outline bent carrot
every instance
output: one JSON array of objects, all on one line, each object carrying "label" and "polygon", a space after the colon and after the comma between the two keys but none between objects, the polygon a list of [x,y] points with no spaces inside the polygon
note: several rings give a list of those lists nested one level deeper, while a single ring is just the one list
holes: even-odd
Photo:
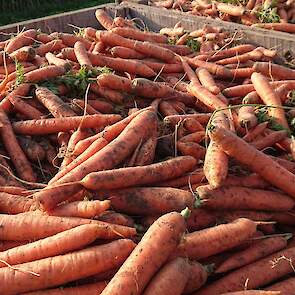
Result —
[{"label": "bent carrot", "polygon": [[143,290],[152,277],[165,262],[176,247],[185,229],[185,223],[183,217],[178,213],[173,212],[162,216],[158,220],[153,223],[139,243],[109,283],[102,293],[102,295],[126,295],[126,291],[127,289],[129,294],[137,295],[141,294]]},{"label": "bent carrot", "polygon": [[95,12],[95,16],[99,23],[107,30],[109,30],[113,28],[113,20],[111,16],[102,9],[97,9]]},{"label": "bent carrot", "polygon": [[[75,252],[63,255],[46,258],[39,260],[17,265],[21,269],[26,269],[35,273],[35,275],[29,274],[25,272],[16,271],[15,269],[6,267],[0,269],[0,281],[3,282],[2,292],[8,295],[37,290],[60,285],[72,281],[99,273],[120,266],[128,256],[134,247],[134,243],[131,240],[123,239],[103,245],[88,248]],[[47,272],[46,278],[44,279],[40,278],[43,272]],[[75,273],[73,270],[73,260],[75,263]],[[113,260],[114,255],[118,258]],[[48,273],[49,268],[52,270]],[[11,283],[13,280],[14,284]]]}]

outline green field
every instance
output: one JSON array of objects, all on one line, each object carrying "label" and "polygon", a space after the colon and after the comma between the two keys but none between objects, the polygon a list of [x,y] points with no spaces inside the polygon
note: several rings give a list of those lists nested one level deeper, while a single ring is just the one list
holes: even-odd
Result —
[{"label": "green field", "polygon": [[28,1],[20,0],[0,0],[0,25],[4,25],[8,24],[22,21],[35,18],[41,17],[73,10],[94,6],[113,1],[107,0],[50,0],[26,0]]}]

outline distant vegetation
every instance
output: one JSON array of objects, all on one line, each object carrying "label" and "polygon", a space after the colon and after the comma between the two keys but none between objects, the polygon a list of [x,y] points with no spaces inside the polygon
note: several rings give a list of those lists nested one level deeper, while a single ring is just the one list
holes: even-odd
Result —
[{"label": "distant vegetation", "polygon": [[4,25],[8,24],[22,21],[50,15],[69,11],[98,5],[109,2],[114,2],[109,0],[45,0],[9,0],[11,1],[4,0],[0,0],[0,25]]}]

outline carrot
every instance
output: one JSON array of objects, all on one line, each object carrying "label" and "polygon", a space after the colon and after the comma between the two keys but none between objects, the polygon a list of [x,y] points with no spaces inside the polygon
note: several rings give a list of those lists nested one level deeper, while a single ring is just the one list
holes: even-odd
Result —
[{"label": "carrot", "polygon": [[153,57],[164,61],[169,63],[171,61],[175,59],[175,53],[170,50],[166,48],[161,47],[152,43],[139,41],[135,40],[127,39],[121,36],[111,32],[98,32],[96,35],[97,38],[106,44],[107,44],[113,47],[114,46],[121,46],[136,50],[137,51],[141,53],[147,57]]},{"label": "carrot", "polygon": [[[97,238],[102,239],[111,239],[121,237],[129,237],[134,236],[136,232],[134,228],[126,227],[118,225],[109,224],[104,222],[87,219],[71,217],[61,217],[44,215],[37,212],[28,212],[16,215],[10,215],[0,214],[0,218],[2,226],[1,228],[0,235],[1,240],[12,240],[17,241],[36,240],[48,237],[63,231],[85,224],[98,224],[100,228]],[[30,231],[26,230],[29,225]],[[14,228],[13,232],[10,228]]]},{"label": "carrot", "polygon": [[137,295],[141,294],[153,275],[157,272],[177,246],[185,229],[185,223],[183,217],[178,213],[172,212],[161,217],[155,221],[145,234],[139,243],[131,254],[123,264],[119,270],[115,275],[101,294],[104,295]]},{"label": "carrot", "polygon": [[220,93],[220,88],[216,85],[214,80],[210,73],[207,69],[202,68],[198,68],[196,73],[202,85],[206,88],[211,92],[214,94],[216,94]]},{"label": "carrot", "polygon": [[20,177],[27,181],[35,182],[36,177],[29,162],[19,144],[16,138],[14,133],[10,122],[8,118],[3,111],[0,111],[0,121],[2,125],[0,129],[0,134],[4,145]]},{"label": "carrot", "polygon": [[1,252],[4,251],[8,250],[12,248],[27,244],[27,242],[25,241],[0,241],[0,250]]},{"label": "carrot", "polygon": [[250,106],[244,106],[240,108],[238,112],[238,118],[240,126],[243,127],[247,128],[247,130],[255,127],[258,123],[257,117],[255,115],[254,111],[254,107]]},{"label": "carrot", "polygon": [[286,130],[281,130],[279,131],[274,131],[262,138],[252,141],[252,143],[258,150],[262,150],[268,147],[270,147],[277,143],[286,138],[288,134]]},{"label": "carrot", "polygon": [[[134,247],[134,243],[131,240],[123,239],[106,244],[84,249],[79,251],[59,256],[50,257],[35,261],[20,264],[16,267],[33,271],[36,275],[30,275],[26,272],[15,271],[15,269],[6,267],[0,269],[0,279],[3,283],[2,291],[6,294],[16,294],[21,292],[32,291],[60,285],[72,281],[89,276],[94,275],[121,265],[128,256]],[[41,279],[40,275],[45,272],[47,272],[46,279]],[[75,263],[75,271],[73,271],[73,260]],[[118,258],[113,260],[114,255]],[[49,268],[52,271],[48,272]],[[14,284],[11,283],[13,280]]]},{"label": "carrot", "polygon": [[98,87],[98,85],[94,83],[91,83],[90,90],[96,94],[100,95],[101,96],[107,100],[113,103],[118,104],[122,104],[124,100],[124,96],[121,92],[110,89],[103,87]]},{"label": "carrot", "polygon": [[30,46],[25,46],[23,47],[18,49],[10,54],[10,57],[20,62],[23,61],[30,61],[34,60],[34,59],[36,55],[36,51]]},{"label": "carrot", "polygon": [[68,47],[74,47],[74,45],[77,41],[81,41],[83,43],[87,50],[89,50],[91,46],[91,41],[90,41],[86,39],[81,36],[78,36],[74,34],[64,33],[58,33],[55,35],[56,39],[61,39],[63,44],[67,46]]},{"label": "carrot", "polygon": [[[220,147],[212,140],[211,140],[207,149],[205,156],[204,167],[203,166],[204,173],[209,183],[213,188],[217,188],[221,186],[226,178],[228,173],[228,157]],[[212,123],[227,129],[229,129],[229,125],[227,121],[226,115],[222,112],[218,112],[212,119]]]},{"label": "carrot", "polygon": [[113,224],[116,224],[130,227],[134,227],[134,220],[130,217],[127,215],[122,214],[117,212],[107,210],[107,211],[102,212],[97,218],[98,220]]},{"label": "carrot", "polygon": [[15,110],[22,114],[28,119],[39,119],[44,115],[40,111],[23,100],[20,96],[16,95],[10,95],[6,97],[10,100],[9,101],[13,106]]},{"label": "carrot", "polygon": [[[240,218],[231,223],[225,224],[220,225],[198,231],[192,233],[186,234],[183,240],[179,245],[176,251],[173,255],[178,256],[187,257],[196,260],[208,257],[215,254],[220,253],[226,250],[234,247],[238,245],[253,235],[256,230],[256,225],[253,221],[244,218]],[[227,238],[223,239],[225,235]]]},{"label": "carrot", "polygon": [[112,48],[111,47],[110,53],[113,55],[111,56],[127,59],[143,59],[144,57],[144,55],[132,49],[121,46],[116,46]]},{"label": "carrot", "polygon": [[247,132],[247,134],[242,138],[247,142],[251,142],[257,137],[264,132],[267,127],[268,123],[269,122],[264,122],[255,126],[254,128]]},{"label": "carrot", "polygon": [[55,52],[59,51],[65,47],[62,40],[53,40],[45,44],[41,44],[36,50],[36,53],[40,56],[42,57],[46,55],[46,53],[51,52]]},{"label": "carrot", "polygon": [[85,66],[89,68],[93,67],[92,66],[92,64],[87,54],[87,51],[84,45],[81,41],[77,41],[74,46],[74,51],[79,64],[81,65],[79,66]]},{"label": "carrot", "polygon": [[130,93],[132,92],[132,85],[131,80],[128,79],[114,74],[102,74],[97,77],[97,82],[99,86],[105,87],[116,90],[123,91]]},{"label": "carrot", "polygon": [[191,133],[181,138],[180,141],[185,142],[194,142],[199,143],[205,139],[205,131],[196,131],[198,132]]},{"label": "carrot", "polygon": [[91,128],[104,127],[108,125],[112,124],[120,120],[122,116],[116,115],[104,115],[101,114],[97,115],[92,115],[69,117],[51,118],[47,119],[33,120],[22,121],[13,123],[13,128],[16,133],[21,134],[33,135],[54,133],[76,129],[80,126],[82,128]]},{"label": "carrot", "polygon": [[140,216],[148,215],[152,215],[163,214],[174,211],[181,211],[187,207],[192,208],[194,205],[194,196],[189,192],[178,189],[172,188],[143,187],[139,188],[132,188],[106,192],[104,194],[111,202],[112,206],[116,211],[133,215],[142,215]]},{"label": "carrot", "polygon": [[[98,152],[64,176],[56,183],[56,186],[51,187],[36,194],[37,199],[39,200],[43,208],[47,210],[52,209],[55,205],[64,200],[71,194],[81,188],[79,184],[68,185],[64,187],[59,187],[59,183],[64,183],[76,181],[80,181],[84,177],[91,172],[110,169],[122,162],[132,151],[137,146],[140,141],[145,139],[149,134],[151,129],[155,128],[156,122],[156,116],[154,112],[150,111],[145,111],[136,116],[125,130],[115,139],[104,148]],[[55,194],[53,199],[52,192],[55,190],[62,192],[64,193]],[[117,158],[112,157],[115,153]]]},{"label": "carrot", "polygon": [[9,41],[5,49],[7,51],[5,52],[11,53],[14,51],[18,50],[19,48],[33,44],[36,37],[37,33],[35,29],[29,29],[31,30],[27,30],[19,34],[15,37]]},{"label": "carrot", "polygon": [[0,192],[11,194],[13,195],[28,196],[32,193],[31,192],[19,186],[9,186],[5,185],[7,186],[0,187]]},{"label": "carrot", "polygon": [[265,181],[257,174],[254,173],[246,176],[241,176],[229,175],[227,179],[223,182],[223,186],[239,186],[252,188],[256,188],[261,189],[266,188],[270,185]]},{"label": "carrot", "polygon": [[217,10],[218,10],[223,13],[228,14],[232,16],[242,16],[245,12],[246,11],[244,7],[240,6],[233,5],[226,3],[221,3],[217,2],[216,4]]},{"label": "carrot", "polygon": [[135,166],[140,166],[149,165],[153,163],[155,156],[157,141],[157,132],[154,132],[151,137],[146,140],[141,146],[136,157],[135,162]]},{"label": "carrot", "polygon": [[204,127],[196,120],[193,118],[188,118],[184,119],[183,123],[183,127],[191,133],[199,131],[204,131]]},{"label": "carrot", "polygon": [[87,295],[91,295],[95,294],[97,295],[101,294],[101,293],[107,284],[107,282],[96,282],[98,283],[86,284],[79,286],[74,287],[60,288],[40,291],[30,292],[26,293],[26,295],[76,295],[80,294]]},{"label": "carrot", "polygon": [[45,33],[39,33],[38,31],[36,38],[36,40],[42,43],[47,43],[53,40],[53,37]]},{"label": "carrot", "polygon": [[193,292],[194,291],[198,290],[201,286],[205,284],[207,280],[208,274],[207,268],[200,264],[200,263],[193,261],[195,262],[190,262],[190,272],[188,280],[183,292],[183,294],[189,294]]},{"label": "carrot", "polygon": [[88,104],[98,111],[102,113],[108,114],[109,113],[114,113],[114,109],[113,105],[105,101],[97,99],[90,99],[92,100],[88,100]]},{"label": "carrot", "polygon": [[211,116],[211,114],[210,113],[204,114],[206,113],[203,113],[199,114],[194,114],[178,115],[168,116],[164,118],[164,123],[169,124],[173,126],[177,125],[178,123],[187,118],[193,118],[202,124],[206,124],[208,123]]},{"label": "carrot", "polygon": [[113,28],[113,18],[107,13],[102,9],[97,9],[95,12],[96,19],[98,20],[98,21],[102,26],[104,28],[107,30],[109,30]]},{"label": "carrot", "polygon": [[10,193],[1,192],[0,195],[0,209],[1,213],[14,214],[16,214],[36,209],[36,205],[34,201],[32,199],[28,199],[23,196],[8,194]]},{"label": "carrot", "polygon": [[258,261],[245,266],[235,271],[234,271],[204,288],[199,291],[197,295],[221,294],[225,292],[232,291],[237,291],[244,290],[245,282],[247,279],[247,288],[251,289],[263,286],[284,276],[294,271],[292,265],[290,261],[294,260],[295,248],[293,248],[282,250],[265,258]]},{"label": "carrot", "polygon": [[256,62],[253,66],[253,67],[256,73],[257,72],[261,73],[266,76],[272,78],[288,80],[295,79],[295,71],[286,67],[285,67],[271,63],[265,62]]},{"label": "carrot", "polygon": [[285,117],[284,110],[280,108],[282,106],[280,98],[277,96],[273,90],[265,77],[258,73],[253,73],[251,77],[251,79],[256,90],[258,94],[266,105],[275,106],[268,109],[269,116],[273,117],[277,122],[279,124],[283,127],[287,129],[289,129],[288,123]]},{"label": "carrot", "polygon": [[157,33],[145,31],[140,31],[140,30],[127,27],[117,27],[110,30],[114,33],[123,37],[140,41],[145,41],[159,43],[167,43],[169,39],[165,36]]},{"label": "carrot", "polygon": [[295,278],[293,277],[294,278],[290,277],[292,278],[286,279],[284,280],[274,284],[269,287],[265,288],[265,290],[270,291],[280,291],[279,295],[291,295],[295,288]]},{"label": "carrot", "polygon": [[193,142],[184,142],[178,141],[177,144],[177,148],[180,153],[185,156],[191,156],[195,158],[197,160],[204,159],[205,154],[206,152],[205,148],[198,144]]},{"label": "carrot", "polygon": [[247,249],[243,250],[232,255],[219,266],[215,271],[215,273],[222,273],[230,271],[241,267],[247,265],[273,253],[283,249],[287,247],[287,239],[283,237],[273,237],[263,239],[255,243]]},{"label": "carrot", "polygon": [[261,28],[273,30],[285,32],[290,33],[295,33],[295,25],[291,23],[258,23],[253,25]]},{"label": "carrot", "polygon": [[27,73],[24,75],[25,77],[26,82],[38,82],[44,80],[55,78],[64,74],[65,73],[65,69],[63,67],[57,66],[52,66],[49,66],[37,69]]},{"label": "carrot", "polygon": [[27,156],[30,160],[36,162],[44,160],[46,156],[46,153],[42,146],[37,142],[28,137],[19,137],[17,138],[22,149]]},{"label": "carrot", "polygon": [[56,66],[65,68],[66,71],[69,71],[71,68],[71,64],[69,62],[55,56],[53,53],[49,52],[45,54],[45,57],[49,64],[54,65]]},{"label": "carrot", "polygon": [[171,115],[178,115],[179,113],[175,110],[171,104],[168,103],[170,102],[163,101],[159,103],[159,111],[163,117],[165,117]]},{"label": "carrot", "polygon": [[[273,185],[279,188],[294,198],[295,196],[295,189],[292,185],[295,180],[295,176],[279,164],[277,163],[268,156],[259,151],[231,132],[226,130],[222,128],[214,128],[210,131],[209,135],[217,144],[221,146],[224,151],[230,156],[234,158],[243,164],[248,166],[252,171],[257,173],[264,179]],[[275,176],[271,171],[276,171]],[[267,165],[268,169],[264,169]]]},{"label": "carrot", "polygon": [[[68,230],[61,232],[49,237],[33,242],[23,245],[18,246],[8,250],[1,252],[0,257],[1,261],[0,263],[0,267],[5,267],[8,265],[2,262],[4,261],[10,265],[14,265],[38,260],[43,258],[50,257],[63,254],[77,250],[82,248],[90,244],[96,240],[99,234],[100,229],[99,225],[93,224],[84,224]],[[56,247],[56,243],[59,243],[59,247]]]},{"label": "carrot", "polygon": [[279,211],[284,211],[292,209],[294,205],[294,201],[286,195],[276,192],[240,187],[225,187],[217,189],[212,189],[208,186],[202,186],[197,188],[197,192],[201,198],[201,199],[205,199],[204,207],[208,209],[219,210],[235,209],[242,210],[240,209],[251,210]]},{"label": "carrot", "polygon": [[255,48],[253,51],[247,52],[240,55],[235,55],[237,56],[230,57],[216,61],[216,63],[220,65],[237,64],[246,62],[250,60],[261,60],[263,56],[263,52],[258,48]]},{"label": "carrot", "polygon": [[53,216],[65,216],[72,217],[89,218],[93,218],[106,210],[110,208],[110,202],[108,201],[75,201],[65,204],[63,204],[50,211],[49,214]]},{"label": "carrot", "polygon": [[178,257],[164,265],[154,277],[148,285],[142,295],[166,295],[170,294],[177,295],[181,295],[187,283],[189,278],[190,268],[188,261],[183,258]]}]

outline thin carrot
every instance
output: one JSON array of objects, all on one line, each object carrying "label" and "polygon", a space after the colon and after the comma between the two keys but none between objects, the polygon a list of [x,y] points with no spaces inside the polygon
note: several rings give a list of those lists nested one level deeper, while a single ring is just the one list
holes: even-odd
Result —
[{"label": "thin carrot", "polygon": [[[257,173],[267,181],[280,189],[288,194],[294,198],[295,196],[295,188],[292,184],[295,180],[295,176],[279,164],[274,161],[267,155],[259,151],[231,132],[226,130],[222,128],[214,128],[209,133],[210,137],[216,141],[228,155],[234,158],[243,164],[248,166],[252,171]],[[275,175],[271,172],[276,171]],[[267,165],[268,169],[264,169]]]},{"label": "thin carrot", "polygon": [[92,115],[69,117],[54,118],[34,120],[21,121],[13,123],[13,128],[16,133],[21,134],[33,135],[44,134],[56,133],[64,131],[68,131],[76,129],[80,126],[82,128],[91,128],[104,127],[114,123],[120,120],[122,116],[116,115],[104,115],[101,114],[97,115]]},{"label": "thin carrot", "polygon": [[[187,234],[179,245],[176,251],[173,255],[185,257],[196,260],[201,258],[205,258],[215,254],[220,253],[226,250],[234,247],[238,245],[253,235],[256,230],[256,226],[255,222],[245,218],[241,218],[231,223],[219,225],[217,226]],[[225,234],[227,238],[224,239]]]},{"label": "thin carrot", "polygon": [[[120,266],[128,256],[135,246],[131,240],[123,239],[106,244],[84,249],[79,251],[63,255],[46,258],[39,260],[17,265],[18,268],[32,271],[35,275],[30,274],[24,271],[18,271],[13,268],[6,267],[0,269],[0,279],[3,283],[2,292],[8,295],[11,294],[17,294],[46,288],[61,285],[66,283],[72,281],[99,273]],[[46,279],[39,278],[41,274],[47,271]],[[73,271],[73,260],[75,263],[75,272]],[[118,258],[113,260],[114,255]],[[52,271],[48,272],[49,268]],[[14,284],[11,283],[13,280]]]},{"label": "thin carrot", "polygon": [[257,125],[252,129],[247,132],[247,134],[242,138],[247,142],[251,142],[257,137],[264,132],[267,127],[268,123],[269,122],[264,122]]},{"label": "thin carrot", "polygon": [[279,295],[282,293],[278,292],[267,291],[259,290],[244,290],[246,291],[242,291],[232,292],[222,293],[222,295]]},{"label": "thin carrot", "polygon": [[262,138],[252,141],[252,143],[258,150],[262,150],[266,148],[271,147],[275,144],[278,143],[287,137],[288,134],[286,130],[282,130],[278,131],[274,131]]},{"label": "thin carrot", "polygon": [[246,176],[241,176],[229,175],[228,177],[223,183],[224,186],[239,186],[252,188],[256,188],[261,189],[266,188],[270,185],[265,181],[257,174],[254,173]]},{"label": "thin carrot", "polygon": [[135,249],[109,283],[102,293],[102,295],[125,295],[130,294],[137,295],[141,294],[152,277],[160,268],[165,262],[169,256],[175,249],[185,229],[185,223],[183,217],[178,213],[172,212],[161,217],[150,227]]},{"label": "thin carrot", "polygon": [[184,290],[189,278],[190,268],[188,261],[183,258],[178,257],[164,265],[154,277],[148,285],[142,295],[167,295],[169,294],[178,295],[182,294],[183,290]]},{"label": "thin carrot", "polygon": [[79,66],[85,66],[89,68],[93,67],[92,66],[92,64],[87,54],[87,51],[84,45],[81,41],[77,41],[74,46],[74,51],[79,64],[81,65]]},{"label": "thin carrot", "polygon": [[[16,215],[10,215],[0,214],[0,218],[2,226],[1,228],[0,235],[1,240],[10,240],[19,241],[36,240],[48,237],[63,231],[85,224],[98,224],[100,229],[97,238],[102,239],[111,239],[121,237],[129,237],[134,236],[136,232],[134,228],[111,224],[95,220],[71,217],[65,217],[49,216],[37,211],[35,212],[28,212]],[[27,230],[29,225],[30,231]],[[13,232],[10,228],[14,228]]]},{"label": "thin carrot", "polygon": [[261,28],[274,30],[279,31],[281,31],[289,33],[295,33],[295,25],[291,23],[258,23],[253,25],[253,26],[257,26]]},{"label": "thin carrot", "polygon": [[168,116],[164,118],[164,123],[170,124],[173,126],[177,125],[180,122],[187,118],[193,118],[202,124],[206,124],[208,123],[211,116],[211,113],[197,113],[199,114],[194,114],[178,115]]}]

